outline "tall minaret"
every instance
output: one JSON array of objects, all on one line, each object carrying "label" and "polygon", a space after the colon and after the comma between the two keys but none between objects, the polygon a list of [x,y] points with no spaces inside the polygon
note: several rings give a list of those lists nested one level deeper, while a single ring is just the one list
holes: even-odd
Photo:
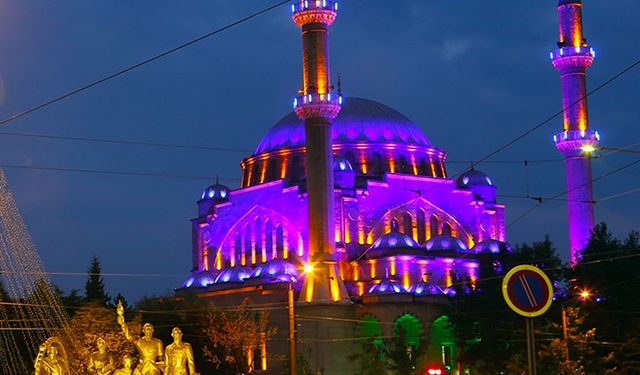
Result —
[{"label": "tall minaret", "polygon": [[309,242],[309,260],[313,270],[306,273],[299,301],[309,303],[340,303],[348,301],[348,295],[338,272],[334,257],[335,247],[334,186],[332,140],[332,120],[337,116],[341,108],[342,97],[331,93],[332,87],[330,83],[328,34],[330,26],[337,16],[337,2],[330,0],[301,0],[292,4],[292,19],[302,29],[303,49],[303,87],[298,97],[294,101],[295,112],[305,123],[306,151],[306,182],[308,198]]},{"label": "tall minaret", "polygon": [[557,49],[550,53],[552,63],[556,70],[560,72],[563,98],[563,131],[554,136],[556,147],[565,157],[569,233],[571,262],[573,266],[580,260],[581,252],[587,244],[594,225],[594,207],[592,186],[591,161],[589,153],[584,151],[586,146],[595,147],[599,140],[599,132],[588,129],[586,70],[593,64],[595,53],[583,37],[582,14],[582,0],[559,0],[558,10],[560,38]]}]

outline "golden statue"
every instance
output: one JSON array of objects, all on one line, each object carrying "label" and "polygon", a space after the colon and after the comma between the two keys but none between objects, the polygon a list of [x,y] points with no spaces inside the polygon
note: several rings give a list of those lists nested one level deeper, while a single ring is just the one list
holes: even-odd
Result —
[{"label": "golden statue", "polygon": [[133,358],[129,355],[128,354],[123,357],[123,368],[117,370],[112,374],[115,375],[140,375],[140,372],[136,369],[133,368]]},{"label": "golden statue", "polygon": [[125,322],[124,313],[124,308],[120,302],[118,302],[117,309],[117,322],[121,327],[126,339],[134,344],[139,354],[139,362],[136,369],[142,375],[160,375],[163,362],[157,360],[163,357],[163,345],[161,340],[153,337],[154,327],[149,323],[143,324],[143,336],[134,338],[130,333],[128,327]]},{"label": "golden statue", "polygon": [[165,352],[165,368],[164,375],[198,375],[195,371],[194,357],[191,345],[182,341],[183,334],[180,328],[174,327],[171,334],[174,340],[174,342],[166,347]]},{"label": "golden statue", "polygon": [[102,338],[98,338],[96,344],[98,350],[90,355],[89,362],[87,366],[88,370],[90,374],[101,375],[109,375],[114,369],[114,363],[112,355],[107,351],[106,341]]},{"label": "golden statue", "polygon": [[41,345],[34,363],[35,375],[70,375],[66,353],[61,340],[56,337],[51,337],[45,341],[45,343]]}]

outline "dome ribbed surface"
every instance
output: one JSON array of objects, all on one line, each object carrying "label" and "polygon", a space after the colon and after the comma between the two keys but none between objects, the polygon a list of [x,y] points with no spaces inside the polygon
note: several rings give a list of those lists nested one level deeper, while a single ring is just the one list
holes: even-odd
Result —
[{"label": "dome ribbed surface", "polygon": [[[333,122],[333,144],[381,143],[394,143],[406,145],[423,146],[431,147],[431,143],[420,129],[409,119],[397,111],[385,105],[375,101],[359,98],[345,98],[339,115]],[[253,154],[258,154],[288,148],[303,147],[305,143],[304,122],[298,118],[295,113],[291,112],[277,123],[263,138]]]}]

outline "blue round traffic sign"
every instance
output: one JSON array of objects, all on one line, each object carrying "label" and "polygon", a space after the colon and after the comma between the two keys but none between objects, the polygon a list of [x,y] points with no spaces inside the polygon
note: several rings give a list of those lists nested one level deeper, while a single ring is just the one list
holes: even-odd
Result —
[{"label": "blue round traffic sign", "polygon": [[553,299],[553,288],[549,279],[543,271],[536,267],[527,265],[521,265],[514,268],[508,272],[503,281],[502,288],[504,298],[509,307],[517,313],[526,317],[535,317],[541,315],[549,309]]}]

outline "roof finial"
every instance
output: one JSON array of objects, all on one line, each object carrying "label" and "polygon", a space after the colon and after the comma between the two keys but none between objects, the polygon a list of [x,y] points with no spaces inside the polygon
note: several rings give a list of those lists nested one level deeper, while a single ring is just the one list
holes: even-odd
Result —
[{"label": "roof finial", "polygon": [[219,185],[219,175],[216,175],[216,185]]},{"label": "roof finial", "polygon": [[343,74],[339,73],[337,75],[337,85],[338,95],[342,96],[342,75]]},{"label": "roof finial", "polygon": [[469,162],[471,163],[470,168],[470,170],[474,170],[474,161],[472,160]]},{"label": "roof finial", "polygon": [[399,224],[397,218],[396,220],[395,218],[391,220],[391,232],[398,232],[398,228]]}]

